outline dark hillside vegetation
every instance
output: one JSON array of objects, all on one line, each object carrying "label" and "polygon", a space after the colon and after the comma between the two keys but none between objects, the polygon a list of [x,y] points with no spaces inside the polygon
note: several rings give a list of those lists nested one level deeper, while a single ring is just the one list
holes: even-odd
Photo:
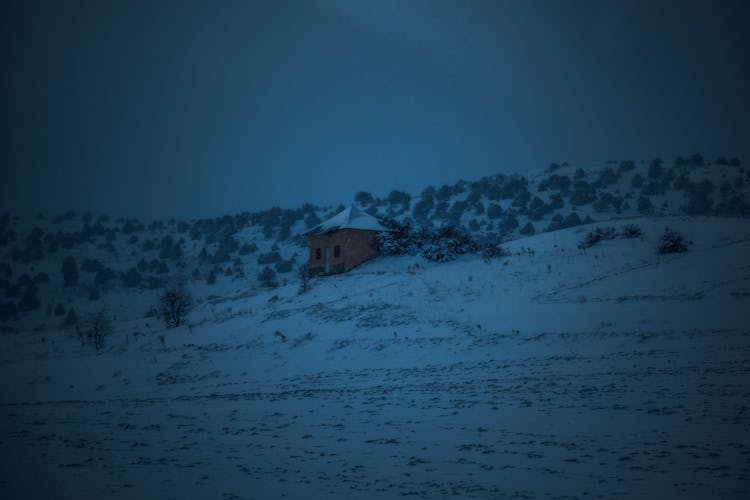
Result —
[{"label": "dark hillside vegetation", "polygon": [[[322,207],[308,203],[296,208],[272,207],[266,210],[190,220],[143,220],[69,211],[54,217],[39,216],[28,222],[6,213],[0,215],[0,320],[9,322],[31,311],[54,310],[63,297],[84,297],[95,303],[113,291],[158,290],[177,280],[214,286],[238,281],[244,286],[275,286],[299,279],[294,271],[308,259],[306,231],[343,209],[345,205]],[[353,195],[354,205],[394,227],[394,234],[380,239],[381,250],[387,254],[419,254],[430,260],[445,261],[462,254],[480,252],[510,240],[600,221],[631,217],[677,215],[737,217],[750,217],[750,173],[737,158],[720,157],[712,161],[697,153],[667,161],[657,158],[649,161],[615,160],[598,169],[586,169],[560,161],[533,175],[500,174],[438,186],[427,186],[415,195],[396,189],[382,196],[362,190]],[[606,235],[595,235],[584,246],[606,239]]]}]

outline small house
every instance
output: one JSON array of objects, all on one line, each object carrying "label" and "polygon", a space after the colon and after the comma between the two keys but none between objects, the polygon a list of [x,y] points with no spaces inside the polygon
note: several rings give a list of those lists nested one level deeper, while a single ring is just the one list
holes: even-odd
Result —
[{"label": "small house", "polygon": [[358,265],[378,255],[376,244],[376,236],[378,232],[387,230],[375,218],[352,205],[344,210],[305,233],[309,239],[309,269],[311,275],[332,274],[346,272]]}]

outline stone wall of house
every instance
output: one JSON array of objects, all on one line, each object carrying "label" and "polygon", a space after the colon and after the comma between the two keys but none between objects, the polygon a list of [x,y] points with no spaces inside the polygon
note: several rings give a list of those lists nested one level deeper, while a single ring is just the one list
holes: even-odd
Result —
[{"label": "stone wall of house", "polygon": [[[329,274],[334,274],[344,272],[376,256],[377,252],[375,245],[375,231],[351,229],[345,229],[322,235],[309,235],[309,265],[311,274],[316,275],[325,273],[326,248],[330,249],[330,269]],[[335,248],[338,244],[341,252],[336,256]]]},{"label": "stone wall of house", "polygon": [[376,236],[377,232],[371,231],[351,229],[347,231],[344,257],[345,261],[345,270],[347,271],[360,264],[377,256],[378,254],[376,247]]}]

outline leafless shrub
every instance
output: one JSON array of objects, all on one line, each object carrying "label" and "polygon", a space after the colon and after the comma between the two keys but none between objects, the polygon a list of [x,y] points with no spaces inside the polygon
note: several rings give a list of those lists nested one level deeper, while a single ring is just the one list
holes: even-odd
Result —
[{"label": "leafless shrub", "polygon": [[168,328],[179,327],[183,322],[186,316],[192,308],[193,304],[193,299],[187,290],[182,285],[177,285],[169,288],[165,289],[160,298],[160,305],[161,315],[165,323]]},{"label": "leafless shrub", "polygon": [[306,292],[310,287],[310,273],[308,265],[303,264],[298,267],[298,274],[300,282],[300,287],[299,292],[300,294]]},{"label": "leafless shrub", "polygon": [[78,337],[82,344],[88,343],[94,346],[97,352],[104,348],[106,338],[110,336],[114,331],[113,319],[109,312],[108,308],[103,304],[99,309],[87,315],[82,323],[77,329]]}]

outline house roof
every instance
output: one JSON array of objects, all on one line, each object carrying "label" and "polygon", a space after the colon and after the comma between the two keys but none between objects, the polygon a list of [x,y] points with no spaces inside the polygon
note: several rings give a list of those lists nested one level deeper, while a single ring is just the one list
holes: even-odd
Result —
[{"label": "house roof", "polygon": [[354,229],[378,231],[387,231],[388,229],[379,223],[376,218],[360,210],[352,205],[313,228],[305,234],[310,235],[320,235],[343,229]]}]

